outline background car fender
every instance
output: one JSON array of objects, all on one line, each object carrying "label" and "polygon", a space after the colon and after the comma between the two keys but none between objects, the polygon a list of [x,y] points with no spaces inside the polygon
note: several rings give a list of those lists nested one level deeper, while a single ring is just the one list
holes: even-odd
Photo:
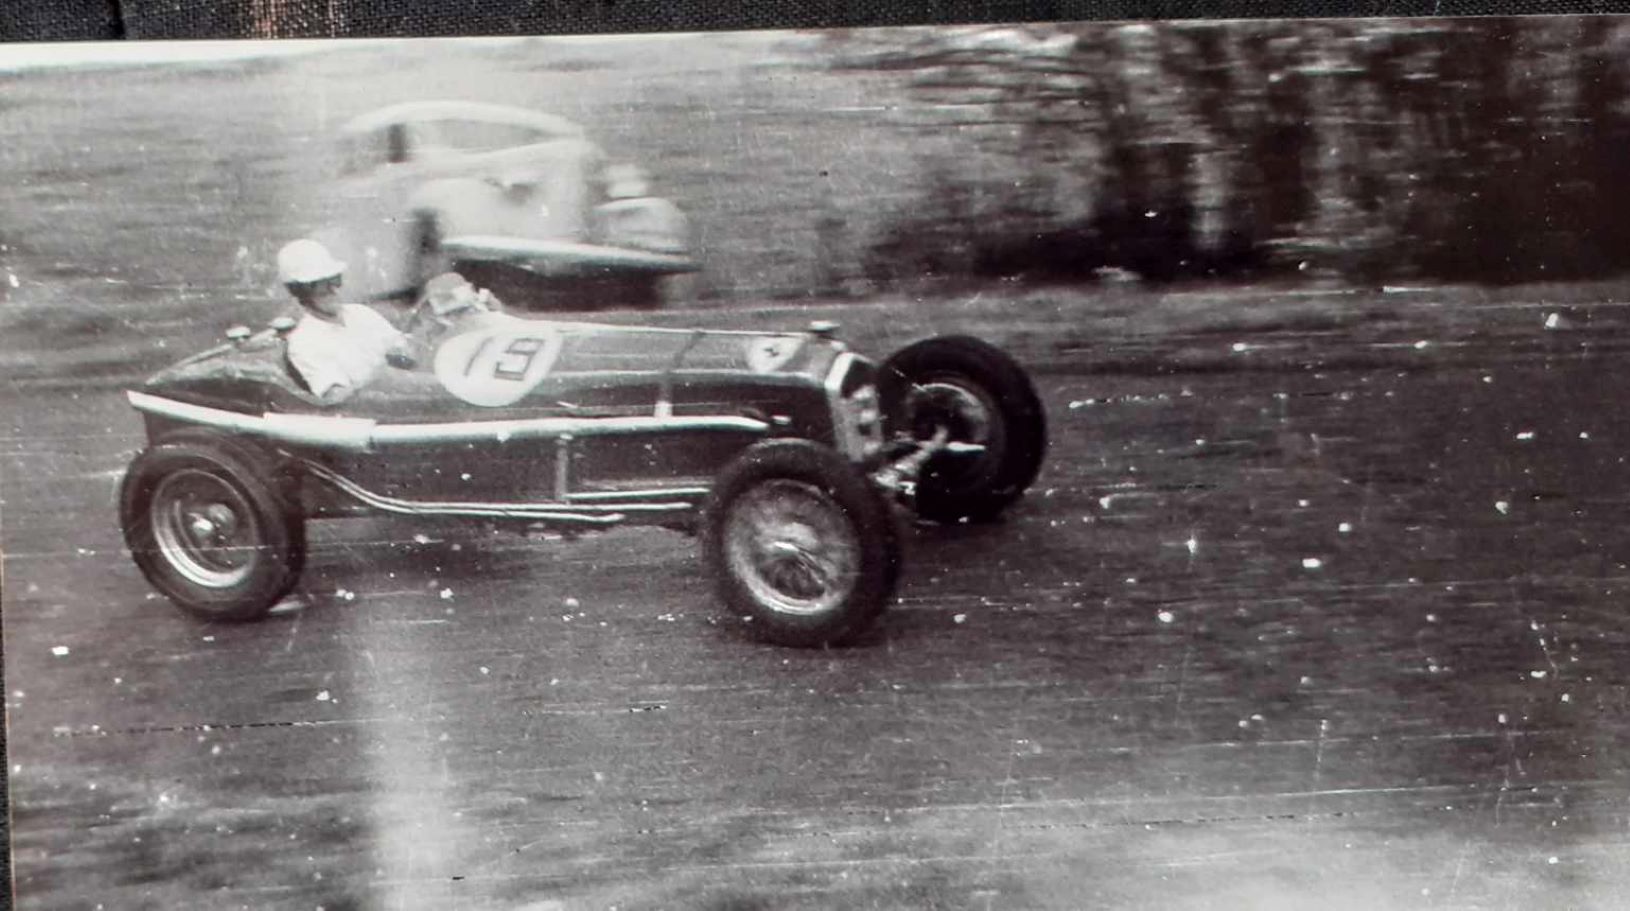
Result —
[{"label": "background car fender", "polygon": [[[439,230],[439,238],[474,232],[489,233],[498,221],[495,216],[502,192],[500,188],[489,181],[473,177],[456,177],[433,181],[418,189],[409,199],[408,216],[412,221],[405,226],[412,232],[419,232],[429,223]],[[420,236],[416,233],[410,238],[415,240]]]}]

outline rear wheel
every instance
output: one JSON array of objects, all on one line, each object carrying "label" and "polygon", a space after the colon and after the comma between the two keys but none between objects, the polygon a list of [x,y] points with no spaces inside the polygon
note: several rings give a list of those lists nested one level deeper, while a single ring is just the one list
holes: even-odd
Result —
[{"label": "rear wheel", "polygon": [[779,644],[808,647],[841,643],[867,628],[883,610],[896,585],[901,550],[889,508],[864,476],[835,451],[807,441],[773,441],[754,445],[723,471],[715,485],[706,510],[704,543],[709,566],[725,603],[748,622],[757,636]]},{"label": "rear wheel", "polygon": [[260,617],[293,587],[303,568],[305,553],[304,523],[285,475],[272,459],[247,446],[217,435],[186,433],[167,438],[136,456],[121,486],[121,525],[134,561],[154,587],[179,606],[201,617],[218,620],[248,620]]},{"label": "rear wheel", "polygon": [[954,447],[933,457],[924,467],[916,485],[915,510],[924,518],[941,522],[992,520],[1023,494],[1038,474],[1046,444],[1045,415],[1037,393],[1026,372],[1003,351],[979,339],[960,335],[927,339],[901,350],[886,360],[879,374],[879,392],[889,434],[928,440],[943,428],[952,444],[972,444],[961,452]]},{"label": "rear wheel", "polygon": [[539,301],[533,309],[549,311],[590,311],[651,310],[660,309],[663,303],[663,276],[647,274],[625,274],[612,273],[549,277],[540,281]]},{"label": "rear wheel", "polygon": [[452,270],[465,277],[474,287],[488,291],[508,310],[535,310],[535,300],[539,294],[539,289],[543,281],[540,277],[519,267],[500,263],[461,260],[452,264]]},{"label": "rear wheel", "polygon": [[653,310],[661,309],[664,302],[663,275],[640,274],[629,276],[624,276],[611,283],[614,289],[610,294],[613,309]]}]

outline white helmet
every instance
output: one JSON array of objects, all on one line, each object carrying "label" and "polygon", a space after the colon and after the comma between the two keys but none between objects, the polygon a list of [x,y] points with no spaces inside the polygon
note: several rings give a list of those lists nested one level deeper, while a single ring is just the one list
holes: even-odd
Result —
[{"label": "white helmet", "polygon": [[325,246],[315,240],[303,238],[287,243],[279,252],[277,258],[279,278],[283,284],[308,284],[338,277],[345,271],[346,264],[334,258]]}]

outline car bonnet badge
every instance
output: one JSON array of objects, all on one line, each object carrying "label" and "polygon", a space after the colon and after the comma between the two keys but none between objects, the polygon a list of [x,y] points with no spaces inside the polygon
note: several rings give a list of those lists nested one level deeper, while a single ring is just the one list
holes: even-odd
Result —
[{"label": "car bonnet badge", "polygon": [[762,374],[776,372],[792,360],[803,347],[804,339],[799,336],[763,336],[752,338],[747,345],[747,360],[749,367],[753,372]]}]

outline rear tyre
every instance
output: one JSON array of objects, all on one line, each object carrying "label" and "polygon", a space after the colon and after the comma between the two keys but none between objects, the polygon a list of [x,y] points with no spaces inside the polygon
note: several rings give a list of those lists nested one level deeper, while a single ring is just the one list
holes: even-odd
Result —
[{"label": "rear tyre", "polygon": [[643,274],[619,274],[613,273],[554,277],[541,280],[541,301],[534,309],[553,311],[612,311],[661,309],[663,302],[662,276]]},{"label": "rear tyre", "polygon": [[895,587],[900,563],[900,546],[890,509],[866,477],[834,450],[806,441],[764,441],[749,448],[723,471],[715,484],[704,513],[704,556],[722,599],[763,640],[789,646],[816,647],[843,643],[869,627],[882,612]]},{"label": "rear tyre", "polygon": [[462,275],[476,288],[487,290],[507,309],[523,311],[538,309],[534,303],[543,280],[521,268],[499,263],[468,261],[461,261],[452,264],[452,270]]},{"label": "rear tyre", "polygon": [[294,586],[304,566],[306,546],[303,519],[288,475],[269,455],[218,434],[186,432],[167,437],[135,457],[122,483],[120,494],[121,526],[134,561],[152,585],[181,608],[209,620],[244,621],[261,617]]},{"label": "rear tyre", "polygon": [[1045,412],[1026,372],[1005,352],[975,337],[946,335],[910,345],[888,358],[880,369],[878,387],[888,435],[906,435],[919,440],[931,439],[942,426],[948,431],[950,442],[982,445],[978,452],[941,452],[924,465],[916,486],[915,509],[921,517],[940,522],[990,521],[1023,495],[1038,473],[1046,446]]},{"label": "rear tyre", "polygon": [[617,283],[616,298],[621,308],[635,310],[657,310],[662,308],[664,302],[663,283],[663,275],[637,275],[624,277]]}]

